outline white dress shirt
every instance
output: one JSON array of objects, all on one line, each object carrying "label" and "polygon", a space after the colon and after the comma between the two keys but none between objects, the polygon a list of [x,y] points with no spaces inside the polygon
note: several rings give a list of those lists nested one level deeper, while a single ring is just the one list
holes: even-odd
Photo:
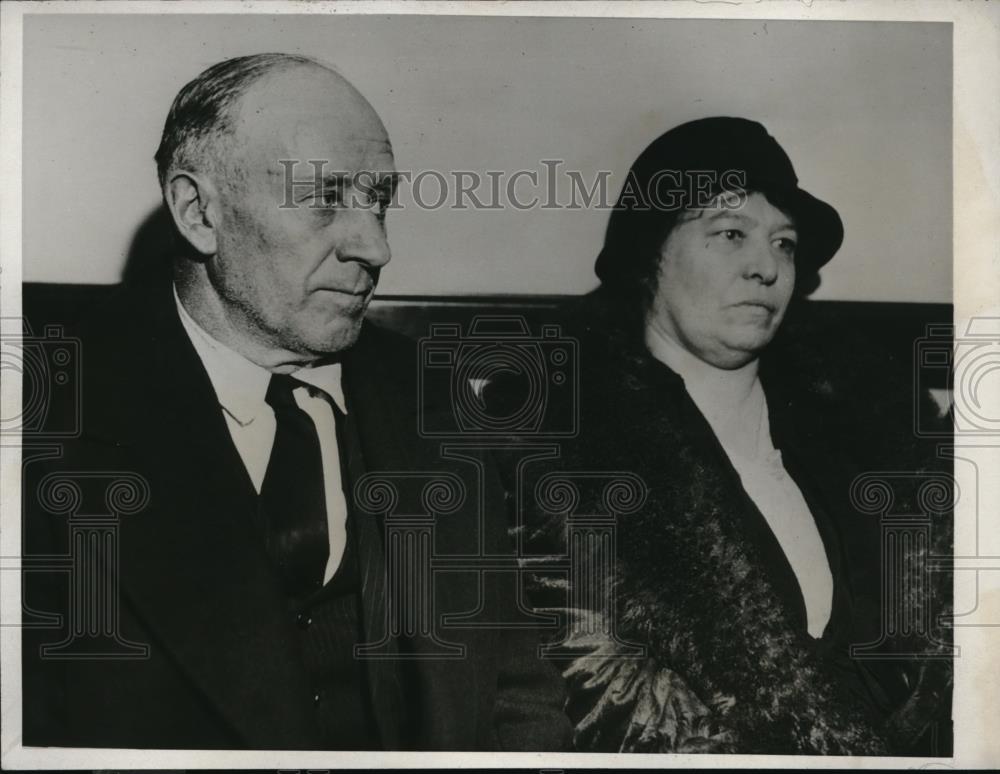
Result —
[{"label": "white dress shirt", "polygon": [[[180,302],[175,289],[174,296],[181,322],[209,376],[235,446],[258,495],[264,479],[276,432],[276,421],[273,409],[265,401],[271,373],[213,338],[192,318]],[[293,392],[297,405],[311,417],[318,434],[323,472],[330,552],[324,575],[324,584],[332,577],[340,563],[346,544],[347,505],[343,490],[334,410],[326,398],[304,385]],[[295,378],[325,393],[345,415],[347,410],[341,382],[341,363],[305,367],[291,374]]]},{"label": "white dress shirt", "polygon": [[785,469],[780,451],[775,449],[770,434],[768,407],[758,376],[757,360],[735,370],[720,369],[703,362],[653,326],[648,326],[645,340],[652,355],[680,376],[689,395],[708,422],[740,477],[743,487],[767,521],[797,578],[805,602],[809,634],[817,638],[822,635],[832,612],[833,579],[823,543],[814,519],[800,490]]}]

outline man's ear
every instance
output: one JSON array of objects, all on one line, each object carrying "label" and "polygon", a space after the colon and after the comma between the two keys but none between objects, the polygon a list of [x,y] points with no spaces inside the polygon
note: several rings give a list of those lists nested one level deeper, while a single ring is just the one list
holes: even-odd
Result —
[{"label": "man's ear", "polygon": [[206,176],[184,171],[174,171],[167,182],[164,193],[165,202],[180,233],[198,253],[206,257],[215,256],[218,246],[218,228],[219,199],[217,189]]}]

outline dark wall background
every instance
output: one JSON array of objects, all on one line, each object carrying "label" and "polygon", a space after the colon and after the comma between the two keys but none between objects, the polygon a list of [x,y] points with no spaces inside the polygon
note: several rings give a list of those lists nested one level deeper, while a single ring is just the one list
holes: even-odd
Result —
[{"label": "dark wall background", "polygon": [[[860,302],[805,300],[789,316],[817,331],[815,345],[818,352],[843,352],[845,342],[860,342],[882,356],[874,359],[869,351],[864,359],[866,369],[875,360],[896,383],[913,384],[916,346],[927,337],[930,327],[939,332],[952,325],[953,313],[951,304]],[[566,295],[510,295],[420,296],[385,295],[376,297],[369,312],[370,319],[415,339],[431,335],[433,325],[452,322],[467,332],[476,316],[498,315],[522,318],[531,332],[536,334],[542,324],[559,324],[566,309],[579,297]],[[23,313],[34,335],[42,335],[46,326],[61,325],[64,334],[72,336],[82,316],[120,286],[49,283],[25,283],[23,287]],[[946,368],[921,373],[921,382],[925,387],[944,388],[948,386]],[[851,368],[850,361],[840,367]]]}]

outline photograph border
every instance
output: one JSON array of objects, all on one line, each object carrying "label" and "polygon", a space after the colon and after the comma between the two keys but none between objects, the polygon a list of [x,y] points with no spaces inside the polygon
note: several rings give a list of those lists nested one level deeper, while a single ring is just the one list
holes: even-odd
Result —
[{"label": "photograph border", "polygon": [[[953,24],[953,292],[955,332],[959,337],[979,320],[1000,321],[1000,273],[996,269],[1000,247],[1000,156],[997,139],[1000,130],[1000,5],[986,0],[966,2],[859,0],[799,2],[619,2],[391,2],[384,0],[309,3],[241,2],[92,2],[73,3],[6,2],[0,8],[0,255],[0,316],[6,321],[21,319],[22,224],[21,185],[22,30],[25,17],[36,14],[357,14],[734,19],[833,21],[944,22]],[[997,624],[955,626],[954,635],[960,654],[955,663],[954,754],[951,758],[854,758],[813,756],[675,755],[567,753],[490,753],[119,750],[21,747],[20,618],[21,614],[20,509],[21,449],[11,438],[0,443],[0,571],[0,625],[2,728],[0,740],[4,768],[129,769],[161,768],[280,769],[477,767],[542,769],[679,767],[862,768],[982,768],[1000,764],[1000,738],[994,727],[1000,704],[1000,557],[966,556],[967,566],[956,565],[956,585],[976,569],[978,615]],[[971,483],[956,467],[956,477],[966,490],[955,511],[956,524],[974,520],[980,533],[1000,528],[1000,484],[983,475]],[[0,387],[3,416],[19,413],[22,385],[7,378]],[[981,450],[1000,449],[1000,430],[995,434],[960,441]],[[977,399],[1000,408],[1000,380],[994,379]]]}]

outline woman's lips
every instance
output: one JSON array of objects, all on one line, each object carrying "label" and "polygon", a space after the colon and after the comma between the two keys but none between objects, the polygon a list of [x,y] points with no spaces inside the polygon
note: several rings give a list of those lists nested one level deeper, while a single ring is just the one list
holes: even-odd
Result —
[{"label": "woman's lips", "polygon": [[776,309],[775,305],[762,301],[742,301],[733,305],[737,307],[759,308],[773,313]]}]

